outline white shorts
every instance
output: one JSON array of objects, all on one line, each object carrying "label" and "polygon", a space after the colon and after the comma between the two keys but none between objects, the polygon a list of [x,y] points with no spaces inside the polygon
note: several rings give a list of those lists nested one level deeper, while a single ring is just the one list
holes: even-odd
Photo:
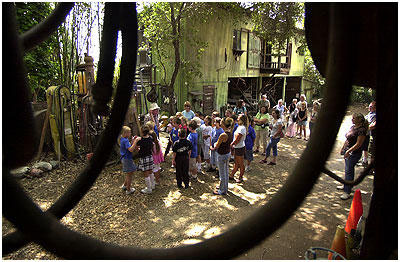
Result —
[{"label": "white shorts", "polygon": [[154,164],[153,172],[157,172],[157,171],[161,170],[160,164]]}]

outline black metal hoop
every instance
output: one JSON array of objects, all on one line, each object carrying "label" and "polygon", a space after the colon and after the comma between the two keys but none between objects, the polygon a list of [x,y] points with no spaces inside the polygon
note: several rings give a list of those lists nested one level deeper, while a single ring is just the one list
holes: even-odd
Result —
[{"label": "black metal hoop", "polygon": [[[322,106],[320,117],[314,127],[314,135],[311,139],[292,173],[285,184],[268,204],[262,207],[249,217],[223,234],[193,245],[167,249],[144,249],[118,246],[100,241],[70,230],[61,224],[53,215],[41,211],[27,196],[5,167],[3,199],[13,199],[13,201],[5,201],[3,208],[5,217],[17,226],[19,230],[46,249],[64,258],[81,259],[181,259],[233,258],[257,244],[272,233],[288,220],[312,189],[326,161],[333,146],[348,103],[351,90],[352,74],[341,74],[342,71],[351,72],[353,64],[349,57],[354,48],[352,37],[344,28],[340,27],[338,20],[332,18],[329,41],[332,46],[329,50],[329,61],[327,78],[329,85],[325,95],[326,99],[336,103],[327,103]],[[130,97],[130,82],[132,73],[130,63],[135,66],[136,55],[135,50],[130,43],[137,47],[137,43],[132,43],[126,30],[122,30],[123,42],[123,53],[121,67],[121,77],[111,115],[110,122],[103,134],[99,144],[89,165],[85,171],[92,174],[85,179],[82,173],[78,179],[65,195],[73,198],[73,202],[64,196],[65,203],[59,205],[61,213],[68,212],[83,196],[89,189],[99,174],[111,150],[109,144],[114,143],[122,126],[122,118],[127,110]],[[331,8],[332,17],[339,17],[335,8]],[[347,18],[342,16],[341,24]],[[133,26],[137,29],[136,19]],[[100,155],[105,151],[105,155]]]}]

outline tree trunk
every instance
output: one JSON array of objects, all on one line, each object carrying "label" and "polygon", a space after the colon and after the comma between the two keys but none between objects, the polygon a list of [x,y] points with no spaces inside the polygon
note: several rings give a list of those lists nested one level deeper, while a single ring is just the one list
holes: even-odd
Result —
[{"label": "tree trunk", "polygon": [[[174,103],[171,102],[174,101],[174,86],[180,67],[181,62],[180,53],[180,43],[178,30],[178,26],[179,20],[176,19],[174,14],[174,10],[173,3],[170,3],[171,13],[171,22],[173,39],[172,43],[173,43],[175,59],[174,71],[171,77],[170,83],[168,87],[168,91],[170,102],[170,113],[175,112]],[[178,16],[178,19],[180,19],[180,16]]]},{"label": "tree trunk", "polygon": [[59,84],[62,84],[63,82],[63,65],[61,55],[61,45],[62,39],[59,30],[57,30],[57,44],[58,42],[57,51],[57,56],[59,67]]}]

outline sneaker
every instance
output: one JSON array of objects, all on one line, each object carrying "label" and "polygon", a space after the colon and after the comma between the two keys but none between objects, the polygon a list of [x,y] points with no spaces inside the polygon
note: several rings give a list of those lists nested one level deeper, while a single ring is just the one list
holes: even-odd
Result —
[{"label": "sneaker", "polygon": [[152,190],[146,187],[147,188],[145,188],[140,191],[144,194],[151,194],[152,192]]},{"label": "sneaker", "polygon": [[218,190],[214,190],[213,193],[215,195],[227,195],[225,194],[219,193],[219,191]]},{"label": "sneaker", "polygon": [[[338,190],[344,190],[344,185],[340,185],[335,188]],[[354,187],[353,188],[352,186],[351,191],[354,192]]]},{"label": "sneaker", "polygon": [[126,190],[126,186],[124,185],[123,184],[120,188],[125,191]]},{"label": "sneaker", "polygon": [[251,170],[251,167],[250,166],[246,166],[245,168],[245,172],[247,172]]},{"label": "sneaker", "polygon": [[126,191],[125,194],[126,192],[126,196],[127,195],[131,194],[135,192],[135,188],[131,187],[131,189]]},{"label": "sneaker", "polygon": [[345,200],[349,199],[350,198],[350,194],[344,193],[340,196],[340,199]]}]

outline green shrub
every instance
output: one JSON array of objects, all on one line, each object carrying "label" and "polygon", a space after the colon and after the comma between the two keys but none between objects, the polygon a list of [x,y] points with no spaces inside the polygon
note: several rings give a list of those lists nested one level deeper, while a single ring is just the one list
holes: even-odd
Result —
[{"label": "green shrub", "polygon": [[375,100],[375,94],[371,88],[357,86],[353,86],[353,88],[351,96],[351,103],[369,103],[374,100]]}]

